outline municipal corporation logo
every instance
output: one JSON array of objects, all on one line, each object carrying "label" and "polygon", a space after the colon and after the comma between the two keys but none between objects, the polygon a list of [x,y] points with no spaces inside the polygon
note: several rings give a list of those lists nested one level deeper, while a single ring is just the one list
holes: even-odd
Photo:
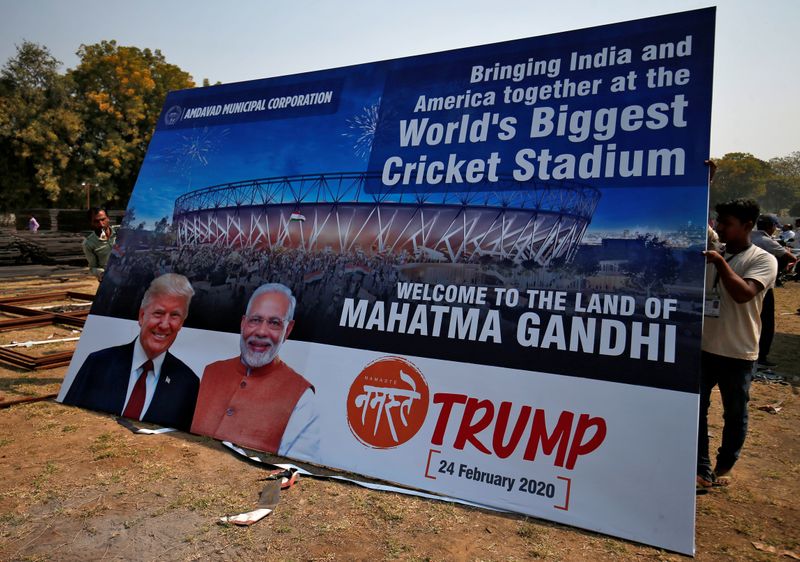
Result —
[{"label": "municipal corporation logo", "polygon": [[179,121],[182,114],[182,108],[176,105],[171,107],[166,113],[164,118],[166,125],[173,125]]},{"label": "municipal corporation logo", "polygon": [[424,377],[414,365],[401,357],[384,357],[372,362],[364,368],[351,385],[347,402],[347,414],[349,427],[355,436],[364,444],[376,448],[392,448],[407,442],[419,431],[426,417],[429,403],[429,389]]}]

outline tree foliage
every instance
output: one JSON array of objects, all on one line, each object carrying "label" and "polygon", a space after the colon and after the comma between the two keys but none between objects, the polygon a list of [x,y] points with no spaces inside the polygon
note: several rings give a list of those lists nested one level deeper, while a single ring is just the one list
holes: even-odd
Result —
[{"label": "tree foliage", "polygon": [[800,177],[800,151],[796,151],[786,156],[773,158],[769,162],[774,174],[784,177],[792,177],[796,178]]},{"label": "tree foliage", "polygon": [[104,41],[94,45],[82,45],[78,52],[81,62],[69,75],[75,85],[75,91],[83,102],[80,107],[82,120],[85,124],[85,131],[80,140],[77,155],[85,178],[99,188],[102,199],[119,205],[127,202],[166,95],[171,90],[194,87],[191,76],[174,65],[168,64],[160,51],[119,46],[113,41]]},{"label": "tree foliage", "polygon": [[50,86],[57,75],[61,62],[54,58],[46,47],[25,40],[21,45],[17,46],[17,52],[16,56],[8,60],[0,73],[3,86],[24,94],[30,94],[45,90]]},{"label": "tree foliage", "polygon": [[72,99],[69,79],[58,73],[59,63],[46,48],[30,42],[25,42],[17,48],[17,55],[6,63],[0,72],[0,208],[13,208],[21,206],[41,206],[59,199],[62,185],[75,183],[76,171],[73,159],[73,148],[84,128]]},{"label": "tree foliage", "polygon": [[748,153],[730,153],[715,161],[717,168],[711,187],[711,200],[712,208],[717,203],[740,197],[756,199],[765,211],[778,213],[791,208],[800,198],[800,152],[795,152],[787,156],[772,159],[768,162],[759,159]]},{"label": "tree foliage", "polygon": [[712,183],[711,194],[712,205],[721,202],[737,198],[760,198],[766,191],[766,181],[769,176],[769,164],[747,153],[730,153],[716,161],[717,169]]},{"label": "tree foliage", "polygon": [[85,184],[90,184],[93,202],[123,206],[128,200],[167,92],[194,86],[191,76],[176,66],[168,63],[160,51],[121,46],[114,41],[104,41],[93,45],[82,45],[78,51],[80,62],[76,68],[59,74],[60,64],[45,47],[28,41],[18,46],[16,55],[7,61],[0,72],[0,209],[54,205],[71,206],[85,204]]}]

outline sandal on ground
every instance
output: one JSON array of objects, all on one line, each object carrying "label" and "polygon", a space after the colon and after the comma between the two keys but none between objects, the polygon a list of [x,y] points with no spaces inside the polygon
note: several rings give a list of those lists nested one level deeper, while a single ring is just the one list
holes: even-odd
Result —
[{"label": "sandal on ground", "polygon": [[728,475],[724,475],[722,476],[718,476],[714,479],[713,486],[718,487],[725,487],[731,485],[731,477]]},{"label": "sandal on ground", "polygon": [[696,479],[696,489],[707,489],[711,488],[714,484],[713,480],[709,480],[697,474]]}]

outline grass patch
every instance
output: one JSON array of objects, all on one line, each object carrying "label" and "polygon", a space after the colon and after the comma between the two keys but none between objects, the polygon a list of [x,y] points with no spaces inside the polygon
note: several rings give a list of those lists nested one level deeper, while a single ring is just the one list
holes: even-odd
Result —
[{"label": "grass patch", "polygon": [[[84,506],[78,516],[86,520],[92,518],[101,514],[111,509],[101,501],[101,500],[96,503],[92,505]],[[93,535],[97,530],[87,526],[86,531]]]},{"label": "grass patch", "polygon": [[409,552],[413,549],[411,547],[398,541],[391,539],[387,539],[384,543],[387,553],[391,556],[395,558],[400,556],[405,553]]},{"label": "grass patch", "polygon": [[404,520],[404,515],[393,502],[389,501],[382,495],[376,495],[374,496],[367,496],[367,500],[366,502],[372,509],[373,513],[376,513],[383,521],[395,523]]},{"label": "grass patch", "polygon": [[34,490],[38,492],[41,491],[42,486],[48,481],[51,475],[55,473],[57,470],[56,464],[49,460],[44,467],[41,472],[34,477],[32,482]]},{"label": "grass patch", "polygon": [[166,497],[174,498],[162,512],[178,509],[183,509],[204,514],[230,514],[243,512],[254,508],[246,508],[251,503],[243,503],[236,498],[227,490],[218,486],[207,486],[197,487],[191,484],[186,484],[179,492],[166,494]]},{"label": "grass patch", "polygon": [[91,445],[90,444],[89,449],[94,455],[94,460],[101,460],[107,458],[117,458],[123,456],[123,446],[121,442],[121,439],[113,434],[107,432],[101,434],[95,438]]},{"label": "grass patch", "polygon": [[537,534],[536,529],[534,525],[528,522],[523,522],[517,530],[516,534],[520,537],[527,540],[536,538]]},{"label": "grass patch", "polygon": [[162,480],[171,475],[173,473],[167,463],[148,460],[140,461],[136,460],[140,465],[140,470],[142,474],[146,474],[149,480]]},{"label": "grass patch", "polygon": [[22,557],[17,559],[23,562],[44,562],[51,559],[47,555],[40,555],[26,555]]},{"label": "grass patch", "polygon": [[187,506],[189,510],[193,511],[200,510],[200,511],[208,509],[212,504],[211,500],[208,498],[202,497],[204,498],[196,498],[191,501]]},{"label": "grass patch", "polygon": [[0,524],[12,526],[16,526],[26,521],[26,517],[24,516],[13,513],[4,513],[0,515]]},{"label": "grass patch", "polygon": [[47,407],[47,403],[43,402],[30,404],[26,405],[24,404],[21,406],[25,406],[23,415],[26,420],[30,420],[41,417],[51,416],[52,414]]},{"label": "grass patch", "polygon": [[537,525],[527,520],[521,522],[519,527],[517,528],[516,533],[519,537],[523,539],[528,549],[528,557],[538,559],[547,559],[551,557],[553,553],[548,544],[548,536],[547,532],[542,532]]},{"label": "grass patch", "polygon": [[625,544],[613,539],[605,539],[603,542],[603,548],[608,552],[618,554],[625,554],[627,551]]}]

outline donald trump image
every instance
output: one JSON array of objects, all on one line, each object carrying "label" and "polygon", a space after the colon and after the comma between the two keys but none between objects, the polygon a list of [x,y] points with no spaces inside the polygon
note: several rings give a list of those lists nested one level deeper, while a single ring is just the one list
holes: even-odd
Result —
[{"label": "donald trump image", "polygon": [[63,403],[106,412],[137,420],[188,431],[192,421],[200,380],[191,369],[168,351],[184,324],[194,292],[186,276],[168,273],[153,280],[144,295],[138,314],[139,334],[132,342],[91,353],[81,366],[64,398]]}]

